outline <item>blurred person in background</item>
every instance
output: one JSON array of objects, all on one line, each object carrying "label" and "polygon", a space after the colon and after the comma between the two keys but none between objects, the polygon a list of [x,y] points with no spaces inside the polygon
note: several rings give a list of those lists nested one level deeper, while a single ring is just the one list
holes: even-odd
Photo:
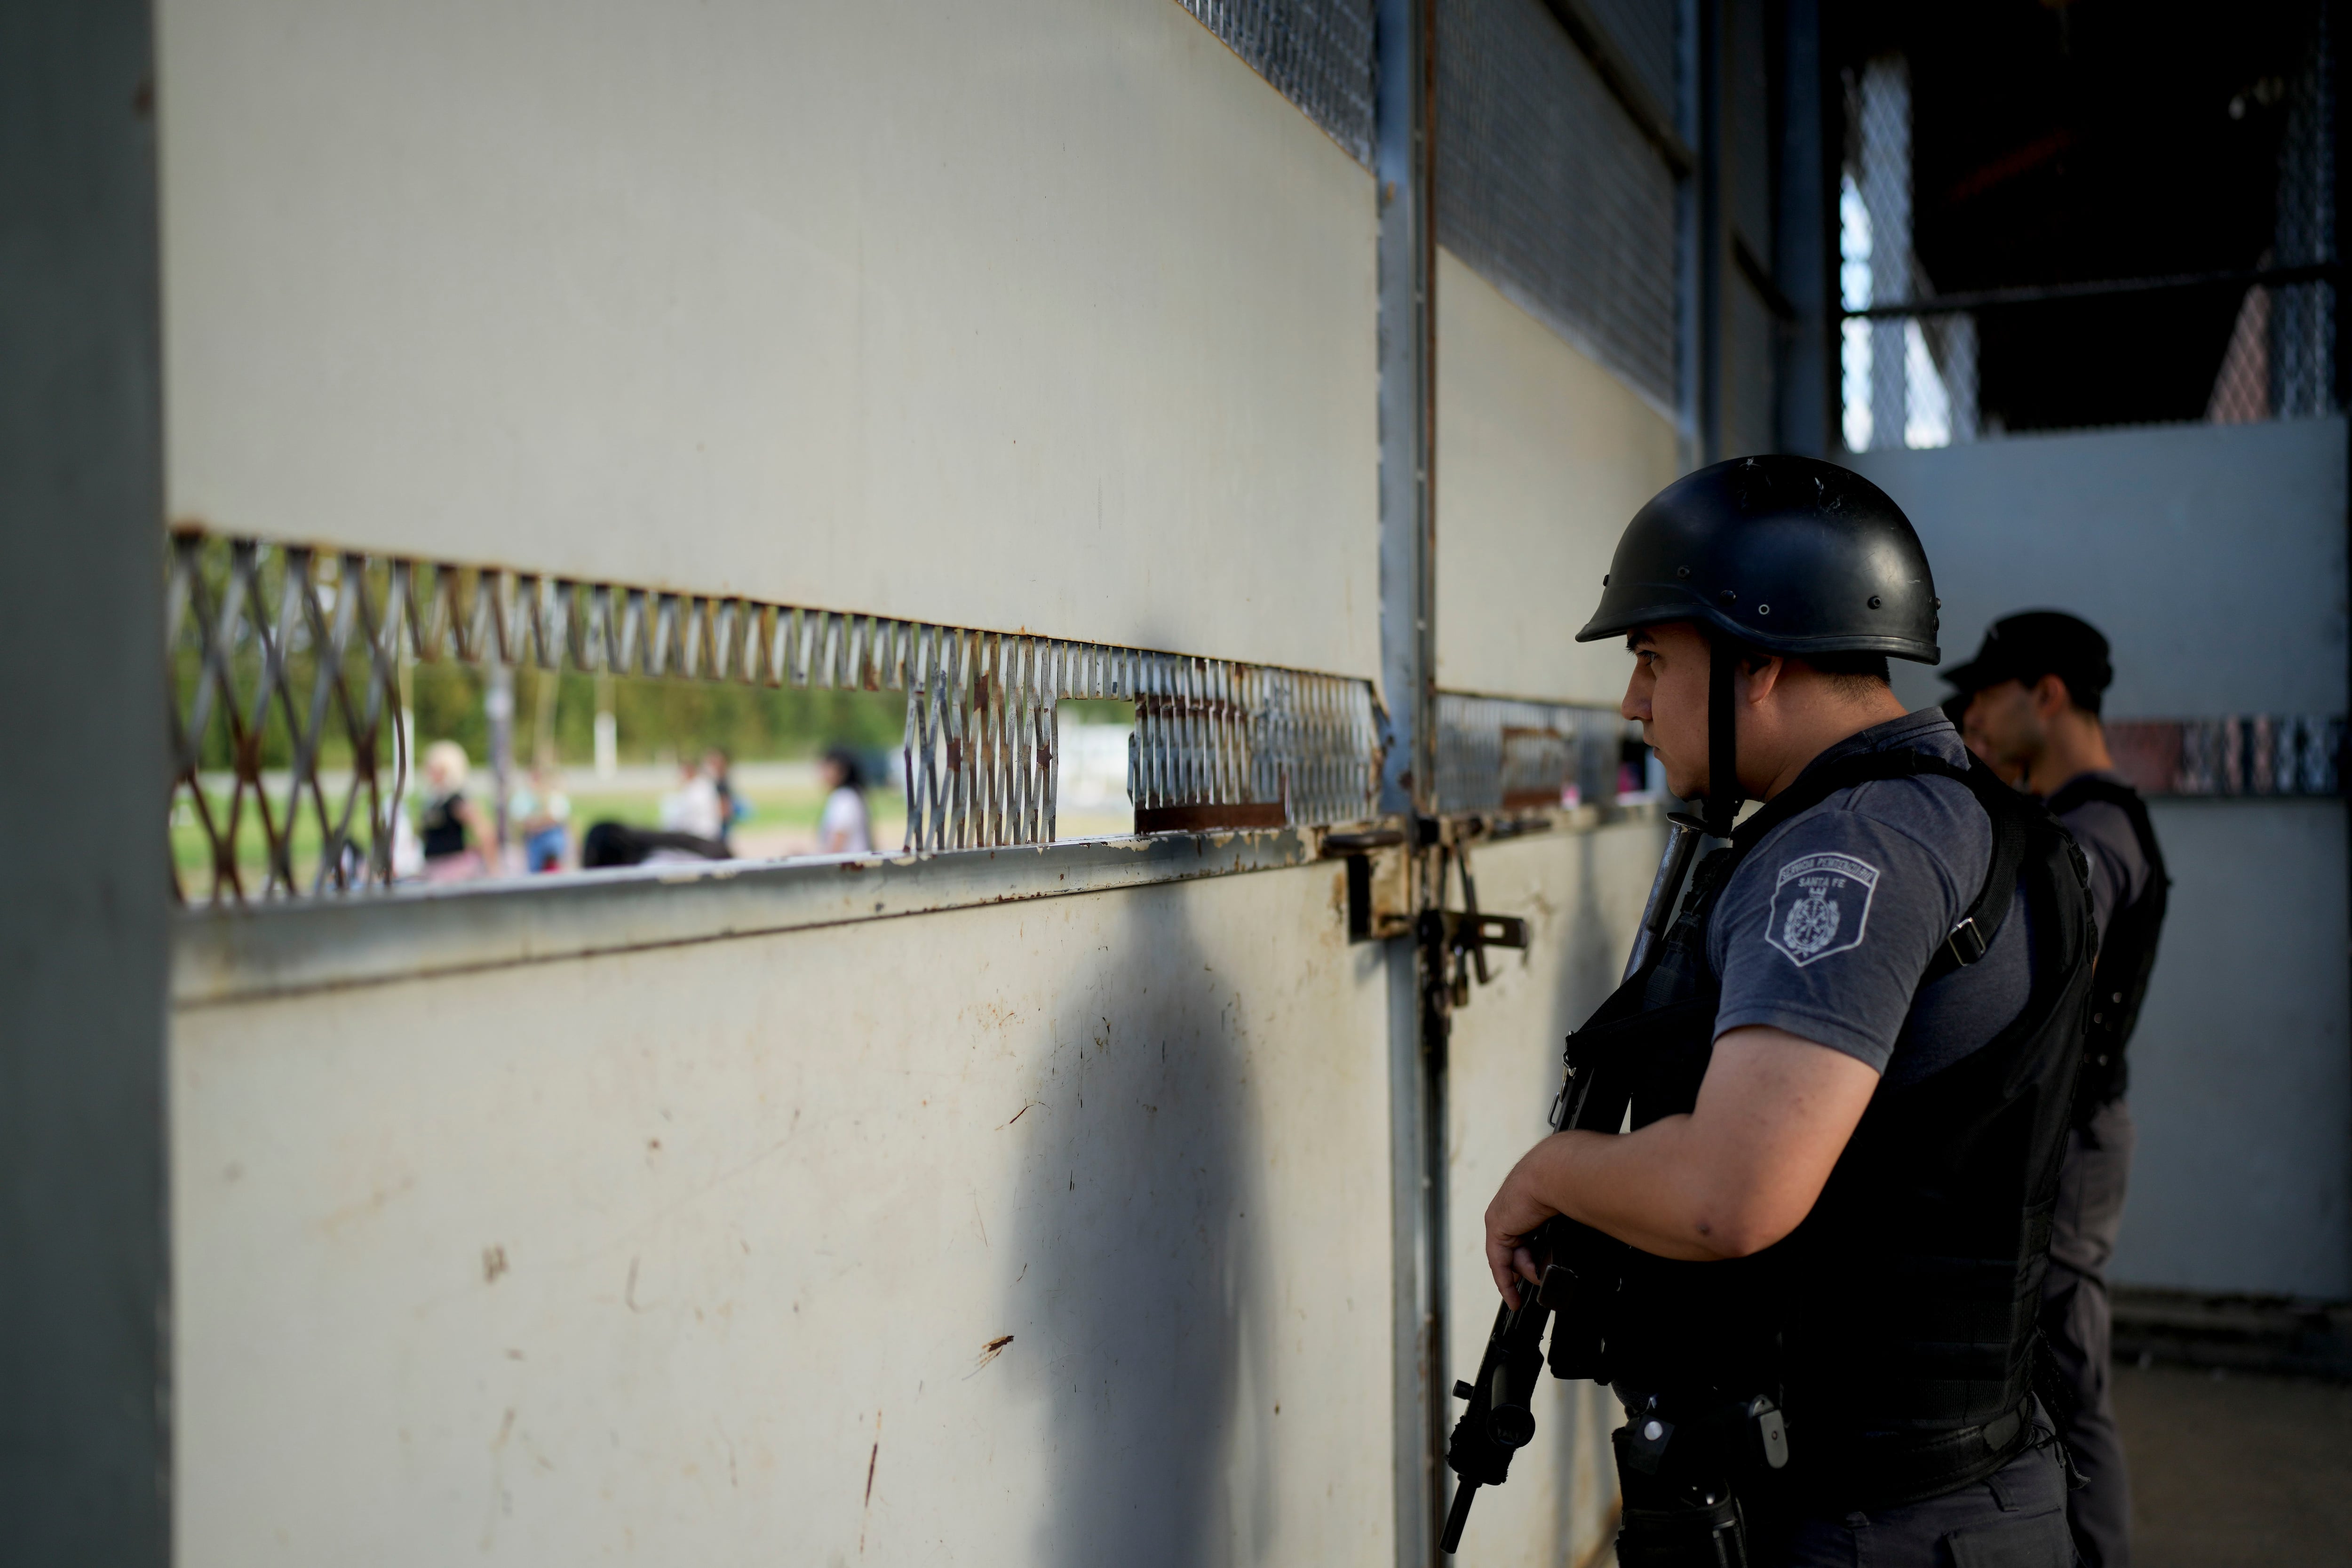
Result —
[{"label": "blurred person in background", "polygon": [[525,784],[510,798],[509,810],[521,836],[525,870],[534,874],[562,869],[569,852],[571,804],[553,769],[541,764],[530,769]]},{"label": "blurred person in background", "polygon": [[717,784],[707,773],[698,759],[681,760],[678,787],[662,799],[659,810],[660,827],[665,833],[681,834],[715,844],[723,843],[724,812]]},{"label": "blurred person in background", "polygon": [[2128,1563],[2129,1481],[2114,1417],[2109,1372],[2111,1325],[2105,1273],[2119,1227],[2134,1142],[2124,1054],[2152,970],[2169,883],[2141,797],[2115,772],[2101,718],[2103,696],[2113,677],[2107,640],[2089,624],[2064,613],[2034,610],[1994,623],[1973,659],[1944,675],[1958,693],[1945,704],[1972,750],[2014,787],[2042,798],[2086,856],[2099,945],[2096,986],[2072,1130],[2065,1149],[2041,1323],[2076,1408],[2053,1413],[2087,1484],[2069,1497],[2069,1521],[2085,1568],[2117,1568]]},{"label": "blurred person in background", "polygon": [[425,881],[436,883],[470,879],[487,874],[495,849],[493,828],[478,805],[464,793],[470,764],[465,750],[455,741],[439,740],[426,749],[423,769],[425,788],[416,823]]},{"label": "blurred person in background", "polygon": [[732,855],[733,850],[732,835],[736,825],[751,816],[750,805],[733,790],[730,777],[731,759],[724,749],[713,745],[704,753],[702,772],[711,782],[719,801],[719,841]]},{"label": "blurred person in background", "polygon": [[819,763],[819,776],[827,792],[817,829],[818,854],[872,853],[873,846],[862,771],[854,753],[846,746],[835,745],[827,750]]}]

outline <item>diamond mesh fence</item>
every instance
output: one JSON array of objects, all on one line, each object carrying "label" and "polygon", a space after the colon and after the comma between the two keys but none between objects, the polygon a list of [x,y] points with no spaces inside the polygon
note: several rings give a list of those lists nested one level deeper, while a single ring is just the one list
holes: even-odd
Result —
[{"label": "diamond mesh fence", "polygon": [[194,828],[204,848],[194,867],[175,866],[175,889],[183,901],[242,902],[383,888],[402,878],[395,849],[415,763],[401,716],[404,660],[906,695],[901,750],[909,850],[926,851],[1046,843],[1056,837],[1057,705],[1067,700],[1118,700],[1135,705],[1129,786],[1139,832],[1329,824],[1374,816],[1381,737],[1370,685],[1360,679],[1108,646],[267,542],[186,532],[172,540],[167,584],[174,817]]}]

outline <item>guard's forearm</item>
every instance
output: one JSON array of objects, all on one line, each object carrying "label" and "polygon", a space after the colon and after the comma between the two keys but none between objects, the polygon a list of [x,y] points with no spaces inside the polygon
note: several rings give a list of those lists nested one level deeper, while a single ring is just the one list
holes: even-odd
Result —
[{"label": "guard's forearm", "polygon": [[1711,1190],[1705,1162],[1691,1145],[1692,1118],[1678,1114],[1624,1135],[1576,1131],[1556,1134],[1530,1152],[1527,1174],[1534,1195],[1561,1214],[1655,1256],[1682,1260],[1715,1260],[1751,1250],[1741,1232],[1741,1215],[1727,1213]]}]

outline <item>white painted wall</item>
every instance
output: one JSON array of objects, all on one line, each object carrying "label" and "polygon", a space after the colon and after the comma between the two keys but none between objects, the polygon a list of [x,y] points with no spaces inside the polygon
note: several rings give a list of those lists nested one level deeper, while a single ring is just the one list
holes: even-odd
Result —
[{"label": "white painted wall", "polygon": [[[2023,608],[2060,608],[2087,618],[2110,638],[2117,677],[2105,703],[2109,716],[2179,718],[2234,712],[2342,712],[2346,707],[2346,422],[2338,417],[2253,425],[2166,426],[2011,438],[1938,449],[1875,451],[1842,459],[1885,489],[1913,521],[1926,544],[1941,599],[1941,643],[1948,666],[1969,658],[1991,620]],[[1897,664],[1898,690],[1914,704],[1940,700],[1946,689],[1921,667]]]},{"label": "white painted wall", "polygon": [[172,1041],[176,1560],[192,1568],[494,1562],[1360,1564],[1392,1560],[1386,988],[1378,945],[1347,946],[1342,873],[1323,866],[180,1011]]},{"label": "white painted wall", "polygon": [[[2235,711],[2342,713],[2347,710],[2345,421],[2331,419],[2233,426],[2178,426],[2012,438],[1939,450],[1873,452],[1848,459],[1903,505],[1926,542],[1941,596],[1946,663],[1968,658],[1990,619],[2029,606],[2069,609],[2110,637],[2117,676],[2105,707],[2110,717],[2203,717]],[[2346,808],[2338,802],[2227,800],[2159,804],[2154,819],[2176,882],[2158,968],[2131,1051],[2138,1150],[2115,1277],[2128,1282],[2218,1290],[2352,1297],[2352,1002],[2347,984]],[[1940,699],[1946,688],[1917,667],[1896,665],[1898,690],[1915,704]]]},{"label": "white painted wall", "polygon": [[1450,251],[1439,250],[1437,276],[1437,630],[1439,685],[1453,691],[1615,704],[1622,695],[1629,667],[1621,647],[1610,642],[1578,646],[1572,638],[1592,612],[1619,536],[1636,510],[1677,475],[1677,444],[1673,426],[1616,378],[1512,302]]},{"label": "white painted wall", "polygon": [[[1659,825],[1645,822],[1576,836],[1557,835],[1506,841],[1473,852],[1482,910],[1527,917],[1532,929],[1527,952],[1493,954],[1496,979],[1455,1014],[1448,1058],[1448,1363],[1442,1383],[1475,1376],[1499,1300],[1483,1262],[1483,1211],[1513,1163],[1548,1131],[1546,1118],[1561,1078],[1563,1040],[1616,985],[1664,841]],[[1614,1537],[1617,1481],[1607,1434],[1623,1419],[1614,1396],[1590,1382],[1562,1383],[1545,1377],[1537,1405],[1538,1436],[1516,1458],[1508,1484],[1479,1493],[1456,1561],[1466,1568],[1542,1563],[1580,1568]],[[1448,1428],[1464,1406],[1448,1399]]]},{"label": "white painted wall", "polygon": [[2352,1297],[2352,999],[2347,995],[2345,806],[2334,801],[2182,801],[2158,803],[2151,815],[2176,879],[2160,958],[2130,1054],[2137,1155],[2115,1273],[2128,1282],[2222,1291],[2255,1291],[2341,1300]]},{"label": "white painted wall", "polygon": [[170,510],[214,528],[673,588],[1160,647],[1371,677],[1378,669],[1375,200],[1370,175],[1171,0],[1013,0],[961,8],[905,0],[557,4],[552,0],[164,0],[158,5]]}]

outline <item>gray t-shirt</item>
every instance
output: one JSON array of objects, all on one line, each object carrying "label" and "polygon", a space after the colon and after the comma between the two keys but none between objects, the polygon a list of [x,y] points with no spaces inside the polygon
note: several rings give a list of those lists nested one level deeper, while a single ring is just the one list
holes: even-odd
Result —
[{"label": "gray t-shirt", "polygon": [[[2104,801],[2084,802],[2058,818],[2084,853],[2090,870],[2090,888],[2097,930],[2103,940],[2112,913],[2135,902],[2148,886],[2151,869],[2128,816],[2120,807]],[[2117,784],[2126,782],[2111,771],[2095,770],[2089,776]]]},{"label": "gray t-shirt", "polygon": [[[1992,825],[1968,788],[1954,779],[1918,777],[1877,781],[1843,790],[1769,832],[1736,868],[1709,924],[1707,963],[1723,986],[1716,1034],[1748,1026],[1770,1026],[1855,1057],[1895,1086],[1928,1077],[1986,1044],[2020,1014],[2029,997],[2031,938],[2021,890],[1982,959],[1922,987],[1924,972],[1982,888],[1991,856]],[[1823,752],[1814,765],[1861,752],[1916,750],[1965,767],[1969,753],[1941,710],[1929,709],[1865,730]]]}]

